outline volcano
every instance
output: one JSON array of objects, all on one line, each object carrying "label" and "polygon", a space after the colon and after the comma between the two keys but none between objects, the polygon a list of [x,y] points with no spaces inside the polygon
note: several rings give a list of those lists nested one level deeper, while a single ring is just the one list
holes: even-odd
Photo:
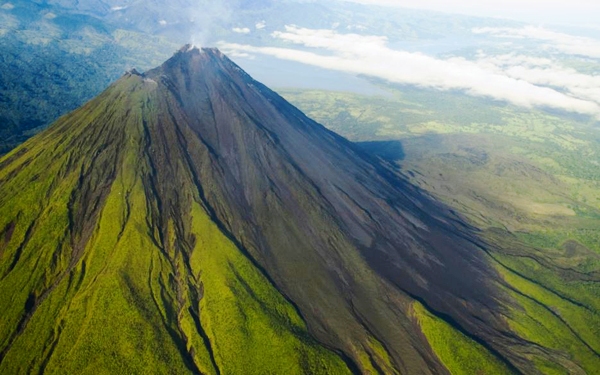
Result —
[{"label": "volcano", "polygon": [[[0,160],[0,373],[114,374],[119,373],[283,374],[306,373],[448,373],[448,363],[435,348],[435,332],[449,332],[495,372],[529,372],[532,352],[521,350],[528,343],[512,331],[503,316],[514,302],[500,287],[505,283],[489,260],[490,246],[457,214],[407,182],[397,170],[310,119],[270,89],[254,80],[217,49],[202,49],[186,46],[161,66],[142,74],[132,70],[95,98]],[[435,322],[436,331],[422,329],[424,322]]]}]

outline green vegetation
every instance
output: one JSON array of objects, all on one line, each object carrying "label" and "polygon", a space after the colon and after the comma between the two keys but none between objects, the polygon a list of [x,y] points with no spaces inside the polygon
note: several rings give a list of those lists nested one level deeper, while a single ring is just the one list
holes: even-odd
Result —
[{"label": "green vegetation", "polygon": [[[599,302],[600,292],[596,282],[583,280],[568,280],[560,276],[560,270],[545,266],[533,260],[503,255],[498,255],[498,270],[512,288],[506,290],[518,303],[520,307],[512,310],[508,319],[511,328],[525,339],[556,351],[555,363],[559,363],[570,373],[593,373],[600,367],[600,358],[598,354],[600,347],[600,306]],[[528,279],[534,275],[535,279]],[[527,275],[527,278],[519,275]],[[569,357],[564,353],[570,353]]]},{"label": "green vegetation", "polygon": [[313,373],[335,374],[348,372],[343,362],[325,349],[321,348],[309,337],[303,322],[293,308],[269,282],[216,227],[197,204],[191,214],[193,219],[192,232],[196,234],[199,240],[190,260],[192,271],[199,275],[205,292],[200,302],[200,311],[208,337],[212,343],[216,362],[222,372],[232,374],[253,372],[257,374],[274,373]]},{"label": "green vegetation", "polygon": [[490,374],[511,374],[511,371],[500,361],[479,344],[463,334],[441,319],[437,317],[425,308],[422,304],[415,302],[413,306],[414,313],[422,330],[433,350],[447,369],[454,375]]},{"label": "green vegetation", "polygon": [[0,159],[0,182],[3,193],[0,198],[0,291],[1,373],[43,372],[48,374],[183,373],[349,373],[346,365],[338,356],[313,339],[297,311],[243,253],[217,228],[201,205],[198,190],[190,179],[191,172],[181,165],[175,177],[180,194],[190,200],[181,206],[187,209],[163,223],[158,208],[160,198],[151,192],[153,156],[144,153],[145,134],[142,119],[149,121],[155,108],[145,106],[153,95],[152,84],[133,76],[119,82],[97,99],[55,124],[52,128]]},{"label": "green vegetation", "polygon": [[[582,373],[594,373],[599,365],[600,357],[598,356],[600,319],[599,310],[600,290],[593,274],[586,275],[578,264],[583,260],[588,261],[595,256],[583,247],[578,251],[571,249],[568,255],[562,254],[559,250],[551,249],[536,251],[524,247],[518,243],[506,240],[506,233],[489,235],[488,240],[510,250],[511,254],[498,253],[493,255],[493,262],[502,276],[509,283],[504,288],[517,304],[507,315],[507,320],[512,330],[522,337],[543,347],[552,349],[553,353],[533,351],[530,355],[534,362],[543,373]],[[593,270],[597,271],[598,267],[597,262]]]}]

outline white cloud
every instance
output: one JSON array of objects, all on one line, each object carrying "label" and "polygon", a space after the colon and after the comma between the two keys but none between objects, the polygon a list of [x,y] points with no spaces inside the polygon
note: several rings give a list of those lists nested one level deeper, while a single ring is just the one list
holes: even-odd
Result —
[{"label": "white cloud", "polygon": [[159,23],[161,26],[165,26],[167,25],[167,21],[165,20],[160,20]]},{"label": "white cloud", "polygon": [[541,27],[528,26],[521,28],[492,28],[488,27],[482,28],[476,28],[471,31],[476,34],[485,34],[501,38],[530,39],[547,42],[545,45],[546,49],[568,54],[596,58],[600,58],[600,41],[591,38],[575,36],[567,34],[555,32]]},{"label": "white cloud", "polygon": [[241,28],[236,27],[232,29],[233,32],[242,34],[246,34],[250,33],[250,29],[246,27],[242,28]]},{"label": "white cloud", "polygon": [[551,59],[545,58],[522,55],[518,55],[513,53],[508,54],[488,56],[480,50],[476,59],[481,63],[485,63],[489,64],[488,67],[504,67],[517,66],[540,67],[548,67],[555,66],[555,63]]},{"label": "white cloud", "polygon": [[363,31],[367,30],[367,27],[363,25],[357,24],[359,25],[348,25],[346,28],[349,30],[356,30]]},{"label": "white cloud", "polygon": [[[461,90],[470,95],[487,97],[525,107],[546,107],[600,117],[600,101],[591,99],[595,94],[575,97],[577,90],[568,90],[564,93],[550,87],[543,87],[530,82],[523,72],[513,71],[508,73],[498,61],[486,60],[482,57],[476,62],[457,57],[442,60],[422,54],[390,49],[387,45],[387,38],[380,36],[365,36],[354,34],[340,34],[331,30],[317,30],[286,26],[286,30],[272,33],[273,37],[298,45],[323,50],[323,53],[307,52],[292,48],[258,47],[238,44],[222,43],[221,48],[227,52],[263,54],[339,71],[376,77],[392,82],[442,90]],[[549,61],[533,61],[529,62],[538,68]],[[541,73],[538,81],[544,80]]]},{"label": "white cloud", "polygon": [[262,20],[264,21],[261,21],[255,24],[255,28],[259,30],[264,29],[266,26],[266,21]]},{"label": "white cloud", "polygon": [[234,59],[239,58],[241,58],[253,60],[255,57],[255,56],[245,52],[231,51],[228,55],[229,57]]},{"label": "white cloud", "polygon": [[526,81],[533,84],[558,88],[578,98],[595,102],[600,103],[600,75],[590,75],[579,73],[575,69],[562,67],[548,59],[530,57],[521,55],[507,54],[498,56],[490,56],[480,55],[477,63],[483,67],[506,75],[512,78]]}]

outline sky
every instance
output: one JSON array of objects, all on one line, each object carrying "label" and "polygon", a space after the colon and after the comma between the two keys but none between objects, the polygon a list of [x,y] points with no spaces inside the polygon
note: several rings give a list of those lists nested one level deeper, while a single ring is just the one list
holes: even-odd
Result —
[{"label": "sky", "polygon": [[513,19],[538,24],[561,24],[585,26],[600,26],[600,0],[594,0],[421,0],[417,1],[411,0],[349,0],[359,3],[425,9],[453,13],[490,17],[497,17]]}]

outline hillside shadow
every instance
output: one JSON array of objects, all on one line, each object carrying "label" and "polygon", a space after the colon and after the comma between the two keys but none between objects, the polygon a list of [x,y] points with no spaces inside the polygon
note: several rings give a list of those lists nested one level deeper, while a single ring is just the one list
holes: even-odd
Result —
[{"label": "hillside shadow", "polygon": [[388,161],[395,162],[395,161],[404,160],[406,155],[403,146],[401,142],[397,140],[393,140],[389,141],[378,141],[356,142],[358,146],[367,152],[380,157]]}]

